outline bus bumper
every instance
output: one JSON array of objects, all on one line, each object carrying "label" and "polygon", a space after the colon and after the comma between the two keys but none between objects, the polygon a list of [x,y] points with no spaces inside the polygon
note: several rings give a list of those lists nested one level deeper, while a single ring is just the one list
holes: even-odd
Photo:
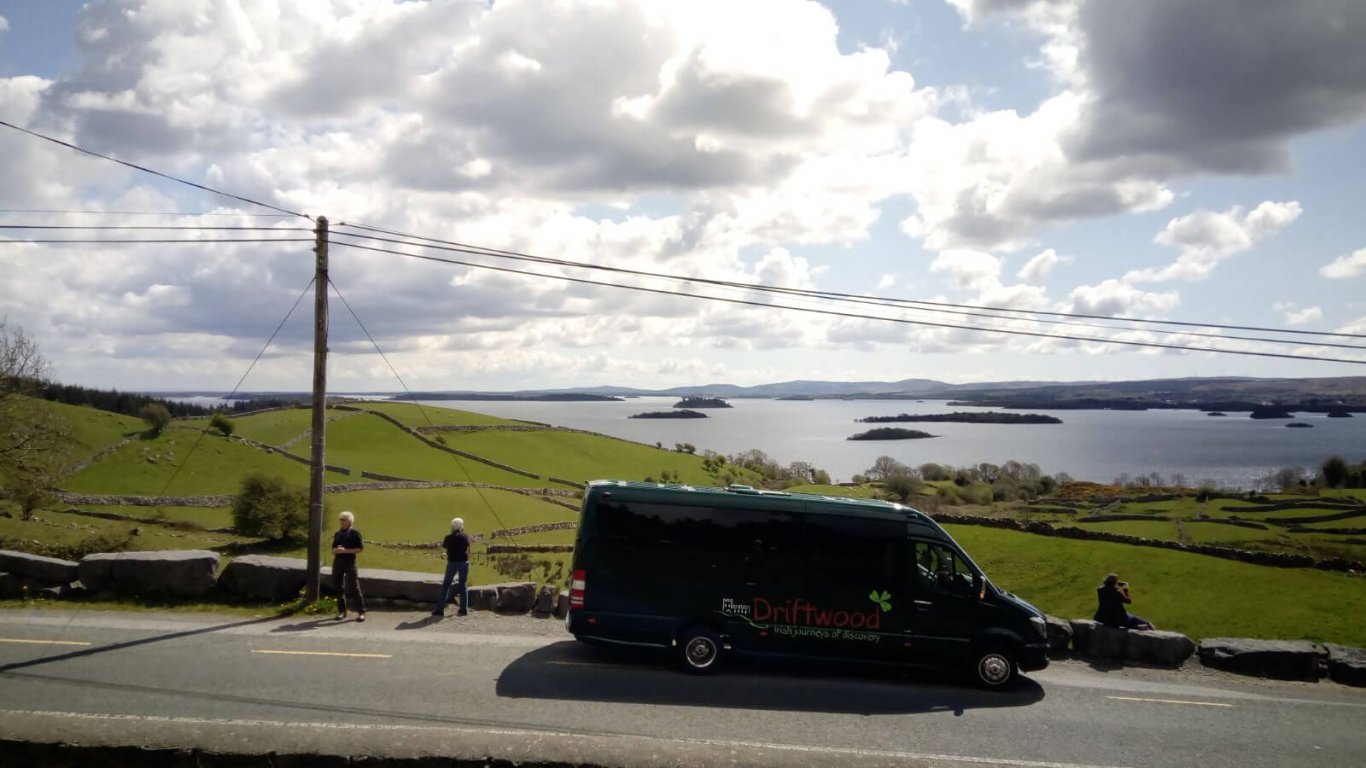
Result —
[{"label": "bus bumper", "polygon": [[1021,654],[1017,664],[1021,671],[1036,671],[1044,669],[1049,665],[1048,650],[1047,642],[1027,644],[1021,649]]}]

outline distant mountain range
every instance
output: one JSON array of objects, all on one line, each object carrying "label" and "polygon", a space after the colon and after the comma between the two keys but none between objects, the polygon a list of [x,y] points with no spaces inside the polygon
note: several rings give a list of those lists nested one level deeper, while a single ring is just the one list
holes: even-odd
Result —
[{"label": "distant mountain range", "polygon": [[[1178,402],[1221,400],[1270,402],[1335,401],[1366,404],[1366,377],[1283,379],[1243,377],[1213,377],[1104,382],[1013,381],[955,384],[929,379],[908,379],[891,382],[861,381],[850,382],[802,380],[751,386],[716,384],[676,387],[657,390],[612,386],[491,393],[466,393],[462,394],[545,397],[573,394],[622,397],[645,396],[701,396],[731,398],[763,398],[796,397],[863,399],[950,399],[966,401],[1032,400],[1059,401],[1102,399],[1138,400],[1148,402]],[[461,393],[439,393],[448,396]]]},{"label": "distant mountain range", "polygon": [[[955,384],[929,379],[906,379],[892,382],[800,380],[750,386],[714,384],[654,389],[612,386],[505,391],[441,391],[387,394],[404,399],[493,400],[565,400],[660,396],[696,396],[730,398],[901,399],[947,399],[967,403],[1016,407],[1195,407],[1236,411],[1249,404],[1286,404],[1321,410],[1336,405],[1355,410],[1366,408],[1366,377],[1306,378],[1196,377],[1109,382],[1091,381],[1075,382],[1013,381]],[[244,395],[238,397],[308,397],[308,393],[269,392]],[[223,393],[183,392],[156,394],[173,396],[214,395]]]}]

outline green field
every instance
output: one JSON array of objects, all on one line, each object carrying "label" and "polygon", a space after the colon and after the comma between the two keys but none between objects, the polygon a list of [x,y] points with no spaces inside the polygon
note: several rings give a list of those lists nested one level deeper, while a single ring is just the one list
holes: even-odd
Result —
[{"label": "green field", "polygon": [[[529,432],[523,431],[486,430],[468,433],[447,433],[445,437],[449,446],[521,468],[535,467],[539,472],[564,479],[584,482],[595,479],[610,478],[641,480],[650,477],[659,478],[662,472],[676,473],[680,483],[714,485],[717,479],[702,468],[702,457],[586,433],[551,430]],[[731,468],[732,473],[747,474],[742,470]]]},{"label": "green field", "polygon": [[[230,494],[239,492],[244,476],[256,472],[282,476],[298,484],[308,485],[309,466],[195,428],[185,427],[176,424],[157,436],[136,440],[120,448],[94,465],[63,479],[61,485],[65,490],[96,494],[175,496]],[[330,484],[359,481],[360,478],[328,472],[325,481]]]},{"label": "green field", "polygon": [[92,456],[100,450],[123,439],[140,433],[146,429],[146,425],[138,418],[87,408],[49,402],[43,402],[42,407],[49,409],[64,424],[70,439],[65,464],[69,466]]},{"label": "green field", "polygon": [[[431,447],[393,424],[375,415],[362,413],[330,424],[328,428],[326,454],[328,463],[347,467],[357,474],[363,470],[406,479],[474,482],[516,487],[543,487],[549,484],[545,481],[527,477]],[[535,465],[527,466],[514,460],[502,463],[528,471],[536,471]]]},{"label": "green field", "polygon": [[1359,618],[1366,614],[1366,578],[1316,570],[1272,568],[1188,553],[1113,543],[1072,540],[983,527],[954,525],[946,526],[995,583],[1027,599],[1046,613],[1068,619],[1092,617],[1096,607],[1095,589],[1108,572],[1117,572],[1132,585],[1134,600],[1131,611],[1154,622],[1159,628],[1177,631],[1195,638],[1222,636],[1309,640],[1366,646],[1366,623]]},{"label": "green field", "polygon": [[417,429],[433,426],[478,426],[521,425],[525,423],[473,412],[444,407],[420,406],[410,402],[386,401],[361,401],[347,404],[350,406],[383,413],[397,420],[408,427]]},{"label": "green field", "polygon": [[[311,430],[311,409],[296,408],[286,410],[270,411],[232,418],[235,435],[254,440],[268,445],[279,446],[297,438],[303,438],[291,446],[293,452],[306,456],[311,448],[307,436]],[[335,412],[328,412],[329,421],[333,420]]]}]

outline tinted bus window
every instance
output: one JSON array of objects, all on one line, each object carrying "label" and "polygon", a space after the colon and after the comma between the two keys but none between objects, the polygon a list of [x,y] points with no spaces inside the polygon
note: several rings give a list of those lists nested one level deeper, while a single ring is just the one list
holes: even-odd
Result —
[{"label": "tinted bus window", "polygon": [[614,544],[605,548],[602,565],[611,572],[624,572],[646,577],[664,577],[686,583],[743,584],[790,576],[802,563],[800,518],[794,513],[608,501],[597,505],[595,537]]},{"label": "tinted bus window", "polygon": [[904,579],[905,524],[901,522],[860,518],[811,515],[807,527],[808,567],[814,578],[836,586],[863,590],[876,589],[890,589]]}]

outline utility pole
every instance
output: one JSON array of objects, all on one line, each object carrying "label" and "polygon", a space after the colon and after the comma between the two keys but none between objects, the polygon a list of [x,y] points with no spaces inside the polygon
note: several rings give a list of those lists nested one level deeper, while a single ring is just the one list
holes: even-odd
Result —
[{"label": "utility pole", "polygon": [[308,602],[316,601],[320,595],[321,546],[324,498],[324,440],[326,397],[326,368],[328,325],[328,219],[320,215],[316,221],[315,319],[314,372],[313,379],[309,511],[309,527],[305,592]]}]

